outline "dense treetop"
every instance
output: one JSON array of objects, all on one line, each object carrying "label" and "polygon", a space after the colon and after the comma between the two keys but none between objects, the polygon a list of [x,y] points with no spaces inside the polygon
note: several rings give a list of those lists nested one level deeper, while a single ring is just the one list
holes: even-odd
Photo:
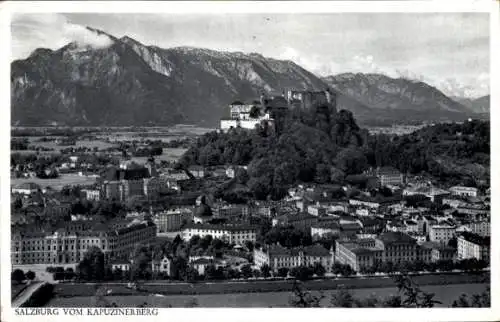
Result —
[{"label": "dense treetop", "polygon": [[248,177],[245,183],[256,199],[272,198],[277,199],[283,197],[288,187],[299,182],[334,183],[344,184],[353,175],[361,174],[370,167],[385,166],[393,166],[404,173],[417,174],[428,174],[442,180],[446,180],[445,184],[461,184],[478,185],[489,178],[489,122],[479,121],[468,121],[461,124],[441,124],[426,127],[413,133],[401,136],[389,135],[370,135],[368,131],[359,127],[351,112],[343,110],[336,113],[324,105],[307,111],[292,110],[285,118],[276,120],[278,130],[274,132],[260,127],[253,131],[236,128],[225,133],[213,132],[204,135],[187,151],[180,161],[182,166],[197,164],[207,166],[227,164],[248,166]]}]

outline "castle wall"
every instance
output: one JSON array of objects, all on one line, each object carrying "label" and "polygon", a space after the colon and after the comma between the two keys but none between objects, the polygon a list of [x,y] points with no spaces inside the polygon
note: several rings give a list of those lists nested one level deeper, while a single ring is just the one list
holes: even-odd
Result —
[{"label": "castle wall", "polygon": [[240,127],[246,129],[255,129],[256,125],[260,125],[262,121],[263,122],[267,122],[270,127],[274,127],[274,121],[275,120],[267,118],[269,119],[261,119],[239,120],[221,120],[220,125],[221,130],[226,131],[230,129],[231,128],[235,128]]}]

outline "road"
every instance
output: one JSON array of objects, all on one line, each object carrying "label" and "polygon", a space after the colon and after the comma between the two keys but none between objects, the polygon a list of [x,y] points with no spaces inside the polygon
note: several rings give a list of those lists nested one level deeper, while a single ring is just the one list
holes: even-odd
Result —
[{"label": "road", "polygon": [[41,287],[46,283],[43,282],[34,282],[30,285],[17,296],[12,302],[12,307],[19,307],[23,304]]},{"label": "road", "polygon": [[[226,293],[258,293],[288,291],[293,287],[294,280],[235,280],[229,281],[198,281],[193,283],[160,281],[152,281],[144,283],[140,283],[139,290],[128,289],[125,283],[115,282],[105,283],[97,283],[101,287],[105,288],[109,295],[123,296],[144,294],[181,295],[219,294]],[[300,282],[307,290],[330,290],[345,287],[352,289],[361,288],[372,288],[391,287],[395,285],[391,277],[384,276],[366,276],[362,277],[351,278],[319,279]],[[465,274],[449,273],[447,274],[426,274],[413,277],[413,281],[421,286],[430,285],[467,284],[478,283],[489,283],[489,274],[482,273],[478,274]],[[59,283],[55,285],[55,292],[57,297],[94,296],[96,283]]]},{"label": "road", "polygon": [[[348,277],[338,276],[331,274],[326,274],[325,278],[317,278],[308,281],[311,282],[338,281],[369,280],[392,279],[394,275],[388,274],[366,275],[360,275],[360,274]],[[198,281],[194,284],[203,284],[207,285],[216,284],[245,284],[259,282],[275,283],[292,282],[293,278],[282,279],[251,278],[247,279],[237,279],[214,281]],[[169,285],[192,285],[192,282],[187,282],[163,280],[158,280],[156,281],[140,281],[142,286],[154,286]],[[115,281],[113,282],[65,282],[60,284],[65,285],[91,285],[114,286],[126,286],[129,282],[119,282]],[[414,277],[446,275],[444,276],[468,274],[467,272],[455,270],[450,272],[425,272],[411,273],[410,276]],[[489,272],[489,268],[482,271],[482,273]]]}]

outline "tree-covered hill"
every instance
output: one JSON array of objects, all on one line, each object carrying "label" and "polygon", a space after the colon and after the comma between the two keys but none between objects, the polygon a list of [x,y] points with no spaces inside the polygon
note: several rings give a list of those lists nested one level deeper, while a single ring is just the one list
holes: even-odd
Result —
[{"label": "tree-covered hill", "polygon": [[460,124],[442,124],[426,127],[416,132],[401,136],[379,135],[369,135],[368,131],[359,127],[351,112],[343,110],[336,113],[323,106],[309,111],[292,111],[283,121],[283,129],[277,134],[261,128],[254,131],[235,128],[226,133],[218,132],[208,133],[200,138],[185,154],[180,161],[182,166],[197,165],[211,166],[224,164],[241,165],[248,165],[248,173],[240,184],[245,184],[254,196],[259,199],[271,198],[276,199],[283,197],[290,186],[302,182],[329,183],[344,183],[355,176],[358,182],[367,178],[359,175],[370,167],[385,166],[392,166],[404,173],[415,174],[427,174],[433,176],[435,181],[446,184],[458,184],[479,185],[489,181],[489,122],[475,120]]},{"label": "tree-covered hill", "polygon": [[324,107],[319,107],[311,111],[293,111],[283,121],[283,128],[278,134],[261,128],[255,131],[250,131],[236,128],[224,133],[213,132],[205,135],[198,140],[196,144],[187,151],[180,162],[184,166],[195,164],[208,166],[224,164],[248,165],[248,181],[245,182],[256,198],[263,199],[269,196],[273,198],[279,198],[283,196],[289,186],[298,182],[329,182],[332,173],[341,173],[342,178],[345,174],[358,173],[366,168],[366,160],[362,148],[367,132],[360,129],[357,125],[351,112],[343,110],[338,113]]},{"label": "tree-covered hill", "polygon": [[368,163],[376,166],[391,165],[403,172],[412,174],[427,173],[433,176],[436,181],[447,184],[455,184],[482,185],[484,181],[488,182],[490,175],[490,121],[472,120],[462,124],[454,123],[429,126],[407,135],[399,136],[375,135],[369,137],[366,148]]}]

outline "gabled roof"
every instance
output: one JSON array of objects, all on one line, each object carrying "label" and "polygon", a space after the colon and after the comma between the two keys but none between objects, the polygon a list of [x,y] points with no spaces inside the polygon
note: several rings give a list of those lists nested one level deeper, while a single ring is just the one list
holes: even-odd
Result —
[{"label": "gabled roof", "polygon": [[313,228],[320,228],[336,230],[340,229],[340,226],[338,222],[332,221],[322,221],[312,225]]},{"label": "gabled roof", "polygon": [[358,223],[341,223],[340,225],[342,230],[344,231],[349,230],[358,230],[362,229],[361,225]]},{"label": "gabled roof", "polygon": [[191,262],[191,264],[200,265],[208,265],[213,263],[214,261],[211,259],[204,258],[201,258],[197,259]]},{"label": "gabled roof", "polygon": [[378,239],[385,243],[383,244],[404,243],[416,243],[416,241],[408,235],[404,233],[400,232],[387,232],[382,234],[381,234]]},{"label": "gabled roof", "polygon": [[116,259],[117,260],[112,260],[110,264],[113,265],[130,265],[130,262],[128,260]]},{"label": "gabled roof", "polygon": [[399,175],[401,174],[399,170],[393,167],[387,166],[383,167],[381,167],[377,169],[378,176],[379,175]]},{"label": "gabled roof", "polygon": [[488,237],[484,237],[473,233],[467,232],[463,232],[460,237],[461,237],[466,240],[475,244],[483,246],[489,246],[490,244],[490,238]]},{"label": "gabled roof", "polygon": [[366,248],[360,247],[356,248],[351,249],[351,252],[358,255],[365,254],[370,254],[374,252],[374,250]]},{"label": "gabled roof", "polygon": [[329,256],[329,250],[328,250],[322,246],[317,244],[309,246],[307,246],[303,248],[305,255],[314,256]]},{"label": "gabled roof", "polygon": [[286,248],[279,245],[268,245],[267,250],[270,256],[298,256],[302,252],[306,256],[313,256],[318,257],[325,256],[329,256],[329,250],[320,245],[315,244],[310,246],[290,248]]}]

